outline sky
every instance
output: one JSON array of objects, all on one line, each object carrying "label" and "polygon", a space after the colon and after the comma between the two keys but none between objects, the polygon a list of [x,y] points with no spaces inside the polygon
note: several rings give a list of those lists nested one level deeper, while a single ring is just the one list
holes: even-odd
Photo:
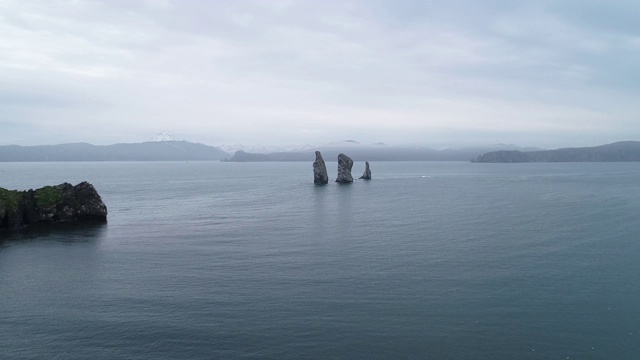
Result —
[{"label": "sky", "polygon": [[230,144],[320,144],[347,139],[368,143],[435,146],[507,143],[548,148],[597,145],[622,140],[640,140],[640,8],[635,1],[543,0],[532,1],[478,0],[420,1],[386,0],[292,1],[139,0],[69,1],[0,0],[0,144],[30,145],[87,142],[98,145],[145,141],[163,130],[185,140],[213,145]]}]

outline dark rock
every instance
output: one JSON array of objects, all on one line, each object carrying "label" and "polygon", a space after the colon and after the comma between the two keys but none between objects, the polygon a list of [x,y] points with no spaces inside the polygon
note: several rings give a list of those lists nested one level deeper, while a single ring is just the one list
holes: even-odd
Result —
[{"label": "dark rock", "polygon": [[366,167],[364,172],[362,176],[361,175],[360,179],[368,180],[371,180],[371,173],[368,161],[365,162]]},{"label": "dark rock", "polygon": [[46,186],[40,189],[24,191],[12,191],[0,188],[0,229],[14,229],[23,227],[30,224],[44,223],[71,222],[90,220],[107,220],[107,209],[100,196],[92,185],[86,181],[74,186],[68,183],[64,183],[56,186]]},{"label": "dark rock", "polygon": [[315,151],[316,158],[313,164],[314,178],[314,183],[321,185],[328,183],[328,176],[325,163],[320,152],[319,151]]},{"label": "dark rock", "polygon": [[24,205],[23,192],[6,190],[7,189],[0,188],[0,228],[17,228],[23,225],[24,216],[23,213]]},{"label": "dark rock", "polygon": [[341,183],[352,183],[353,179],[351,171],[353,164],[353,160],[346,155],[341,152],[338,156],[338,174],[336,182]]},{"label": "dark rock", "polygon": [[75,216],[78,220],[99,219],[106,219],[107,213],[107,209],[101,198],[93,186],[87,182],[84,182],[72,187],[67,184],[66,191],[63,191],[62,201],[58,207],[58,213],[66,207],[72,210],[77,210]]}]

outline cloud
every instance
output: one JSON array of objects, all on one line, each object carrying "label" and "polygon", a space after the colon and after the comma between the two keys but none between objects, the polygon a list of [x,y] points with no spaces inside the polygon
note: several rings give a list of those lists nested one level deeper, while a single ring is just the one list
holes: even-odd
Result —
[{"label": "cloud", "polygon": [[4,80],[0,86],[0,125],[12,124],[10,134],[0,141],[28,144],[86,141],[101,144],[144,140],[161,130],[173,131],[181,138],[213,144],[226,142],[285,143],[322,143],[351,137],[366,142],[429,144],[433,142],[513,142],[522,138],[526,145],[580,145],[640,137],[640,123],[636,121],[640,72],[636,70],[640,49],[640,20],[633,4],[625,0],[592,5],[576,1],[542,1],[534,3],[454,1],[284,1],[85,1],[63,2],[5,0],[0,6],[0,75]]}]

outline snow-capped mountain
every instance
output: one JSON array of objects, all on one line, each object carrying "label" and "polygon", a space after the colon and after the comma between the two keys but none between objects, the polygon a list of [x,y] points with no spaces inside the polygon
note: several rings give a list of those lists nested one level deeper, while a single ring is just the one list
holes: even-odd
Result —
[{"label": "snow-capped mountain", "polygon": [[153,137],[147,140],[147,142],[156,142],[175,141],[181,141],[175,136],[165,131],[162,131]]}]

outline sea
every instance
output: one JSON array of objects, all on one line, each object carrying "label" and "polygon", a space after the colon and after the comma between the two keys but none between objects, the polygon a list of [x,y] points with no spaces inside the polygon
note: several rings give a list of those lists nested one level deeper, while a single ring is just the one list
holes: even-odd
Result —
[{"label": "sea", "polygon": [[[0,187],[25,190],[65,182],[89,181],[95,186],[109,210],[107,224],[67,224],[0,233],[0,359],[533,359],[640,359],[640,163],[559,163],[477,164],[466,162],[371,162],[373,181],[355,180],[353,184],[314,186],[311,161],[274,163],[174,162],[0,163]],[[337,163],[328,161],[329,177],[335,180]],[[358,177],[365,167],[357,161],[352,172]]]}]

